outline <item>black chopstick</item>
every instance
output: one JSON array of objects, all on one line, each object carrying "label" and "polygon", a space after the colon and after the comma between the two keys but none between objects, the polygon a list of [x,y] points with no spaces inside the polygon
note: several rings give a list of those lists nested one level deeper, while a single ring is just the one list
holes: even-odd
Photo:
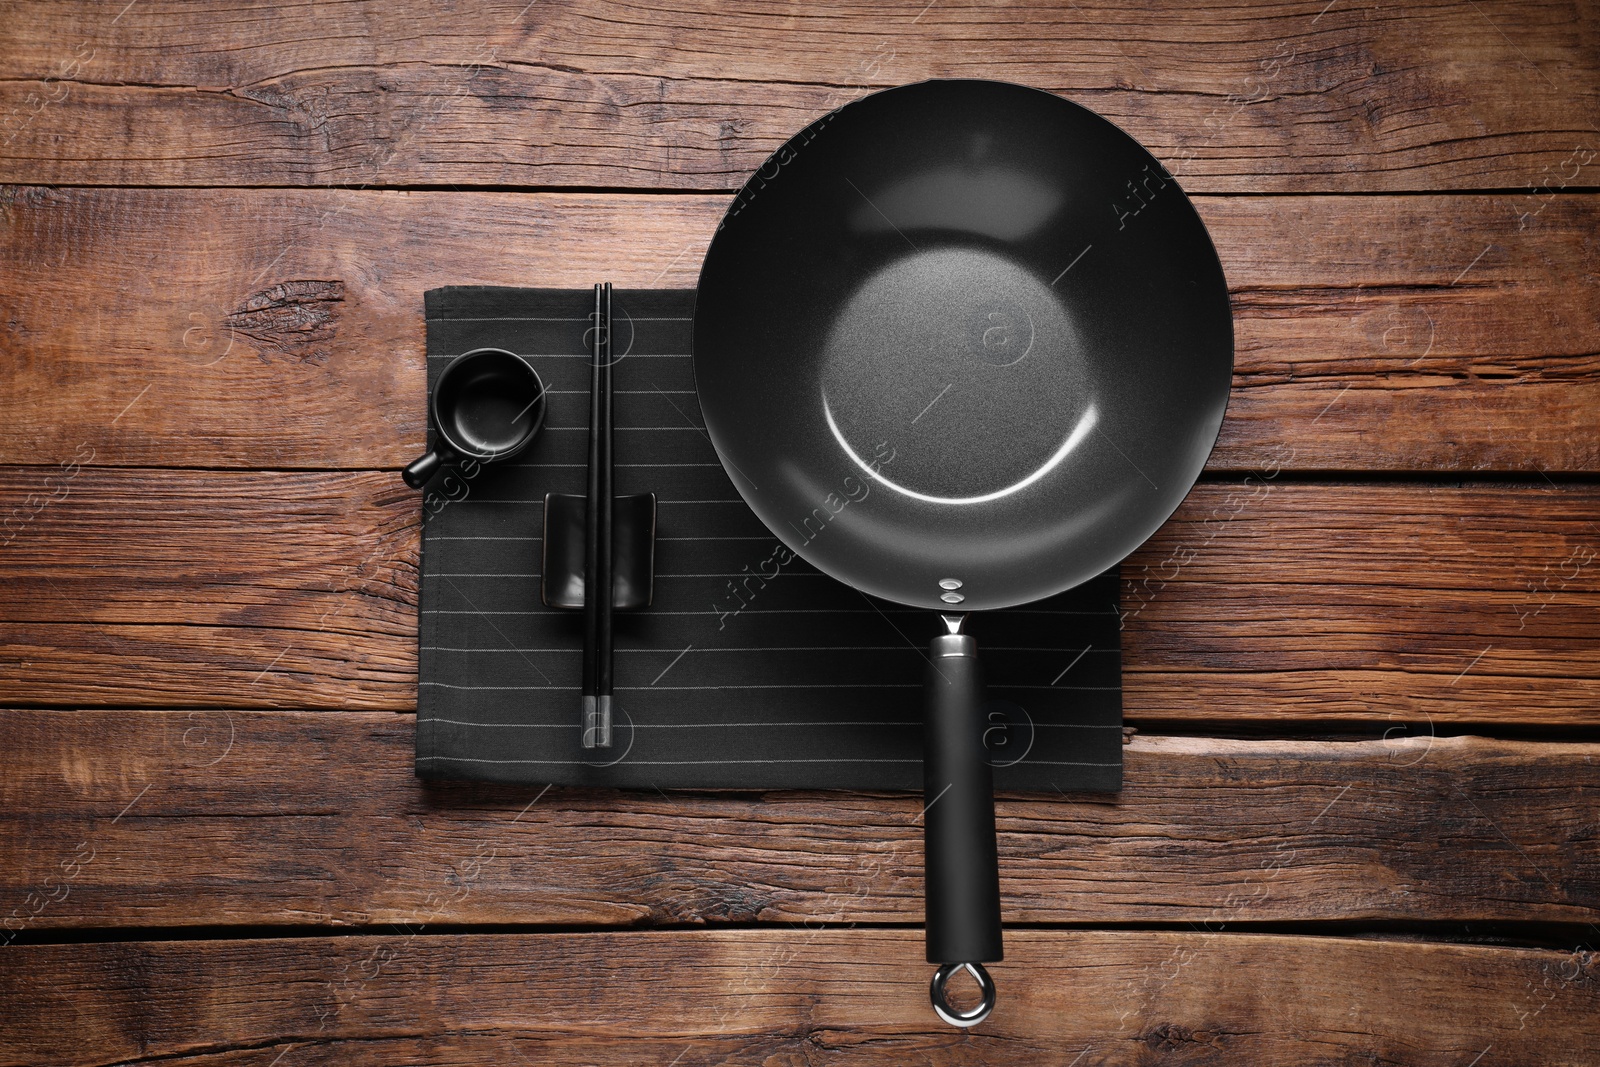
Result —
[{"label": "black chopstick", "polygon": [[611,342],[612,308],[612,286],[607,283],[595,286],[595,318],[591,357],[591,389],[584,597],[585,613],[585,637],[583,662],[582,743],[584,748],[605,748],[611,746],[613,682],[612,569],[612,512],[613,498]]},{"label": "black chopstick", "polygon": [[599,649],[597,668],[597,746],[606,748],[612,744],[614,565],[614,478],[613,443],[614,439],[613,378],[614,359],[612,347],[613,330],[612,283],[606,282],[603,293],[602,368],[602,406],[603,422],[600,503],[600,525],[599,578],[597,584],[599,619],[598,629]]}]

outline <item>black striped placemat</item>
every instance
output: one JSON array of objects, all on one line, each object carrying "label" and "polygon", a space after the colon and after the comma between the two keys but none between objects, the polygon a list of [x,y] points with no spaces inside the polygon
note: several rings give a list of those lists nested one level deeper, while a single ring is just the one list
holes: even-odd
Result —
[{"label": "black striped placemat", "polygon": [[[921,789],[919,695],[926,645],[940,624],[933,614],[868,598],[798,561],[775,565],[777,541],[738,497],[701,426],[689,355],[693,290],[617,290],[614,301],[616,492],[654,491],[659,499],[655,604],[647,611],[616,616],[616,719],[614,748],[587,753],[579,744],[580,613],[546,609],[539,600],[542,503],[545,492],[584,492],[591,291],[456,287],[426,293],[429,387],[451,356],[482,346],[506,348],[529,358],[550,391],[546,428],[528,452],[469,478],[447,470],[425,493],[416,771],[421,777],[629,787]],[[1121,774],[1120,642],[1115,570],[1071,592],[1024,608],[980,614],[971,620],[989,678],[997,788],[1026,791],[1117,791]]]}]

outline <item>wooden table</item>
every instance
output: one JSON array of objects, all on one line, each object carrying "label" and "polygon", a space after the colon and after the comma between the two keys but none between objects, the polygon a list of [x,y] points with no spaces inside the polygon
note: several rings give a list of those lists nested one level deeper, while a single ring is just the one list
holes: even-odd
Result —
[{"label": "wooden table", "polygon": [[[8,1064],[595,1064],[822,1063],[1595,1065],[1600,1056],[1600,554],[1600,13],[1592,2],[1121,4],[1093,0],[907,3],[320,3],[7,3],[0,69],[0,312],[0,740],[0,1062]],[[867,90],[933,76],[1001,77],[1053,90],[1109,116],[1148,146],[1196,198],[1232,284],[1239,357],[1229,418],[1203,484],[1124,571],[1128,785],[1121,796],[1006,797],[998,805],[1008,952],[993,1020],[969,1033],[936,1025],[923,993],[918,798],[832,793],[669,795],[421,784],[411,775],[420,504],[396,474],[424,442],[422,291],[442,284],[688,286],[730,193],[788,133]]]}]

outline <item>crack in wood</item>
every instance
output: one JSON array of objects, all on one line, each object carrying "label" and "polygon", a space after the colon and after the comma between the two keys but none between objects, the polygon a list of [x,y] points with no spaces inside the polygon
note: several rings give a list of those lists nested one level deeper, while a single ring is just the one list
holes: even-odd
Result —
[{"label": "crack in wood", "polygon": [[262,363],[270,363],[273,354],[307,363],[320,364],[327,359],[338,328],[338,313],[345,297],[345,286],[342,280],[307,280],[284,281],[253,293],[223,317],[222,326],[253,341]]}]

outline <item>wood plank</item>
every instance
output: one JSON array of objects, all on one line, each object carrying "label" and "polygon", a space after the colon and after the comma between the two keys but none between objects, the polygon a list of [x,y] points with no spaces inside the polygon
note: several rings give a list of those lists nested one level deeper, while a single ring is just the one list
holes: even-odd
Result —
[{"label": "wood plank", "polygon": [[1109,2],[946,5],[883,2],[802,7],[774,0],[729,7],[709,0],[661,5],[503,1],[455,10],[445,26],[426,3],[345,3],[334,7],[214,2],[171,10],[145,3],[115,15],[88,1],[37,0],[16,8],[0,78],[0,180],[51,184],[202,185],[431,184],[735,189],[785,138],[828,110],[876,88],[934,77],[986,77],[1037,85],[1089,106],[1130,131],[1198,191],[1350,191],[1530,187],[1574,183],[1572,150],[1594,152],[1600,109],[1596,11],[1582,1],[1438,0],[1385,9],[1308,0],[1230,6]]},{"label": "wood plank", "polygon": [[[10,767],[0,786],[0,839],[11,843],[0,873],[0,941],[57,928],[250,924],[365,926],[442,923],[633,925],[737,922],[916,923],[922,920],[920,796],[837,793],[669,794],[421,782],[412,775],[414,719],[385,713],[1,711],[0,725]],[[1593,835],[1600,808],[1600,745],[1395,736],[1366,742],[1254,741],[1136,736],[1126,750],[1126,785],[1120,796],[1008,796],[997,803],[1004,915],[1007,923],[1195,922],[1214,932],[1237,923],[1300,921],[1592,922],[1600,918],[1600,861]]]},{"label": "wood plank", "polygon": [[0,686],[14,702],[50,701],[58,684],[89,703],[205,705],[415,707],[416,573],[419,550],[420,497],[388,474],[325,473],[171,472],[52,467],[0,472],[6,544],[3,568],[25,578],[29,591],[8,602],[0,642],[8,669]]},{"label": "wood plank", "polygon": [[1128,932],[1019,932],[1009,938],[1007,962],[993,966],[1001,998],[992,1018],[968,1034],[934,1020],[926,1000],[927,966],[915,931],[819,930],[300,939],[232,942],[157,942],[18,947],[0,954],[0,983],[15,1018],[0,1043],[3,1064],[384,1064],[388,1063],[699,1064],[719,1063],[946,1064],[1154,1064],[1403,1063],[1420,1067],[1459,1067],[1472,1061],[1583,1067],[1600,1039],[1600,991],[1592,953],[1307,937]]},{"label": "wood plank", "polygon": [[[1124,564],[1124,703],[1129,719],[1203,722],[1314,721],[1592,724],[1600,721],[1595,695],[1600,666],[1600,485],[1492,485],[1463,488],[1302,483],[1252,476],[1199,485],[1172,520]],[[52,468],[0,468],[0,522],[9,540],[0,559],[1,703],[28,706],[249,707],[414,710],[419,499],[393,473],[188,471],[82,468],[73,478]]]},{"label": "wood plank", "polygon": [[1470,487],[1302,485],[1250,476],[1242,483],[1198,486],[1178,512],[1124,567],[1125,712],[1127,717],[1215,722],[1243,713],[1267,719],[1341,718],[1388,721],[1593,723],[1600,714],[1600,631],[1594,627],[1600,589],[1600,488],[1590,484]]},{"label": "wood plank", "polygon": [[[419,452],[424,431],[422,292],[446,284],[583,286],[605,276],[622,286],[690,286],[725,201],[721,197],[261,191],[55,190],[11,189],[0,248],[0,302],[8,311],[0,349],[12,372],[0,381],[0,461],[55,464],[78,456],[111,465],[398,468]],[[1600,332],[1600,195],[1555,196],[1533,217],[1518,196],[1200,198],[1233,289],[1238,354],[1233,399],[1212,464],[1213,470],[1600,470],[1600,359],[1593,340]]]}]

